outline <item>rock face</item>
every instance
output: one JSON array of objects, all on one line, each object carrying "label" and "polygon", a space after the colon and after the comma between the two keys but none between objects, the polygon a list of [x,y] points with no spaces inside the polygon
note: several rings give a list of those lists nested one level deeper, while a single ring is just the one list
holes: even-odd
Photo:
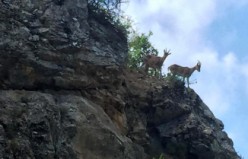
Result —
[{"label": "rock face", "polygon": [[127,56],[127,40],[124,34],[116,30],[109,22],[101,23],[88,12],[87,0],[65,0],[55,1],[47,0],[34,2],[29,0],[17,1],[19,0],[4,0],[0,2],[0,48],[1,52],[0,57],[0,61],[1,65],[0,70],[1,75],[0,79],[4,88],[12,87],[22,89],[22,88],[29,89],[44,87],[48,86],[66,89],[83,88],[89,85],[89,81],[95,81],[89,78],[88,74],[98,73],[94,67],[100,67],[104,69],[106,67],[117,66],[119,67],[123,65]]},{"label": "rock face", "polygon": [[240,159],[234,149],[232,141],[223,130],[224,126],[220,120],[216,119],[210,110],[193,90],[186,90],[182,83],[172,84],[168,81],[147,77],[140,73],[129,71],[124,68],[127,56],[127,40],[124,33],[107,21],[101,19],[101,15],[96,16],[89,10],[86,0],[47,0],[39,1],[21,0],[1,0],[0,5],[0,129],[0,159],[13,159],[17,158],[38,159],[117,159],[150,159],[164,153],[168,159]]}]

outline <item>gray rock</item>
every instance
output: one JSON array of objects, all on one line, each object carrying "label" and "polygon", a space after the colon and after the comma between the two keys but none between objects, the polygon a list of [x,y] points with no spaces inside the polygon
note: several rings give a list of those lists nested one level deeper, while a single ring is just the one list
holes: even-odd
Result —
[{"label": "gray rock", "polygon": [[[0,130],[1,134],[0,138],[1,156],[3,158],[13,158],[17,155],[21,155],[23,159],[27,157],[32,158],[104,158],[115,159],[116,157],[126,159],[135,158],[132,156],[144,156],[143,148],[137,145],[124,135],[122,135],[113,122],[100,106],[93,103],[82,97],[74,95],[54,95],[47,93],[43,93],[28,91],[0,91],[0,102],[4,103],[0,109],[0,113],[7,112],[0,117]],[[7,141],[9,142],[9,146],[4,146]],[[5,133],[7,137],[3,136]],[[135,150],[135,148],[140,150]]]},{"label": "gray rock", "polygon": [[[54,78],[59,78],[64,81],[60,86],[58,82],[56,87],[68,89],[70,87],[79,88],[83,88],[90,84],[82,80],[81,83],[78,79],[88,73],[87,67],[97,66],[102,67],[114,66],[123,67],[127,56],[127,41],[125,35],[117,30],[111,23],[101,24],[96,17],[91,15],[88,11],[87,0],[57,1],[52,1],[48,0],[42,1],[14,1],[0,1],[0,14],[1,18],[0,25],[0,46],[1,50],[0,61],[4,68],[0,70],[0,74],[4,74],[0,79],[5,87],[18,88],[25,88],[34,89],[45,86],[54,85]],[[47,53],[51,53],[58,57],[58,60],[50,59],[51,55],[46,57]],[[53,64],[59,66],[56,70],[55,67],[47,67],[51,60]],[[70,76],[70,79],[74,78],[75,83],[69,82],[67,76]],[[81,63],[86,63],[85,68],[81,68]],[[75,71],[67,72],[68,68]],[[46,66],[40,65],[42,63],[47,63]],[[18,81],[21,77],[24,81]],[[11,6],[12,10],[7,8]],[[112,42],[108,42],[110,38]],[[22,72],[20,76],[18,72]]]},{"label": "gray rock", "polygon": [[124,69],[127,58],[127,40],[125,34],[103,18],[101,14],[94,14],[90,11],[86,0],[50,0],[36,1],[24,0],[20,1],[14,0],[1,0],[0,5],[0,119],[0,158],[12,159],[16,158],[39,159],[55,159],[59,158],[68,159],[146,159],[156,157],[162,153],[166,154],[168,158],[193,159],[198,158],[205,159],[240,159],[233,147],[233,142],[223,130],[224,125],[220,120],[216,119],[214,115],[193,90],[186,90],[182,83],[177,82],[168,86],[168,82],[154,78],[147,78],[142,74]]}]

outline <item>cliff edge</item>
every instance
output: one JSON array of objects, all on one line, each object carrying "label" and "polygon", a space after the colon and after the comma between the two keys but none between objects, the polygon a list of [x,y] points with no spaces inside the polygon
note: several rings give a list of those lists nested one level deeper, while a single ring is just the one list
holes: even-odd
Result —
[{"label": "cliff edge", "polygon": [[233,142],[223,130],[224,126],[222,122],[215,118],[213,114],[196,93],[192,90],[187,91],[183,84],[179,82],[174,83],[147,76],[141,73],[125,69],[127,54],[127,39],[124,33],[107,21],[100,15],[93,14],[90,10],[86,0],[45,0],[41,1],[15,0],[1,0],[0,5],[0,116],[0,158],[7,159],[25,158],[30,159],[117,159],[150,159],[164,153],[168,159],[240,159],[233,147]]}]

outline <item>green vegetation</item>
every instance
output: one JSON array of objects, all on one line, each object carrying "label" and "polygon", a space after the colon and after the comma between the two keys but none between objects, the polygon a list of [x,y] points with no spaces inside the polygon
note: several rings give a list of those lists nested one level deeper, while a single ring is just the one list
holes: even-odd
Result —
[{"label": "green vegetation", "polygon": [[125,29],[129,28],[123,24],[123,14],[121,11],[121,6],[122,4],[127,2],[128,1],[120,0],[88,0],[88,4],[89,10],[90,15],[94,15],[95,18],[98,18],[99,21],[105,22],[107,21],[112,24],[118,29],[122,31],[123,33],[127,34]]},{"label": "green vegetation", "polygon": [[130,17],[125,16],[121,10],[121,4],[129,2],[126,0],[88,0],[89,10],[90,14],[92,14],[97,18],[100,20],[106,21],[106,20],[112,24],[118,29],[122,31],[126,36],[128,39],[128,43],[129,47],[128,52],[128,63],[127,65],[129,68],[136,69],[141,67],[143,63],[143,59],[146,55],[150,54],[154,54],[157,55],[158,53],[157,49],[155,49],[149,40],[149,39],[152,35],[152,34],[151,30],[148,34],[142,33],[138,33],[138,31],[134,29],[133,29],[134,24]]},{"label": "green vegetation", "polygon": [[128,1],[118,0],[88,0],[88,4],[92,7],[93,7],[97,10],[98,9],[104,9],[112,13],[116,13],[120,12],[120,8],[122,3],[126,3]]},{"label": "green vegetation", "polygon": [[[143,59],[144,59],[146,55],[152,54],[156,55],[158,54],[158,50],[151,44],[150,40],[149,40],[153,33],[151,31],[147,34],[143,33],[139,33],[138,31],[134,29],[134,23],[130,17],[124,15],[121,11],[121,6],[123,3],[127,3],[127,0],[89,0],[88,2],[89,8],[89,12],[93,15],[100,20],[105,21],[107,21],[106,20],[112,24],[119,30],[124,33],[128,40],[128,62],[127,64],[128,68],[135,69],[140,69],[143,65]],[[149,74],[153,75],[156,72],[153,70],[149,70]]]},{"label": "green vegetation", "polygon": [[[162,153],[159,157],[158,159],[166,159],[164,154]],[[152,159],[157,159],[155,158],[154,158]]]},{"label": "green vegetation", "polygon": [[181,78],[177,76],[173,76],[171,73],[167,73],[167,76],[162,77],[167,81],[167,82],[170,87],[173,88],[173,87],[181,85],[184,86],[184,81],[183,83],[182,79],[179,79]]},{"label": "green vegetation", "polygon": [[136,32],[133,32],[130,36],[129,40],[128,41],[129,46],[128,55],[128,67],[134,69],[139,68],[141,67],[143,63],[143,59],[146,55],[153,54],[157,55],[158,53],[157,49],[154,48],[149,40],[152,34],[151,30],[147,35],[143,33],[140,34]]}]

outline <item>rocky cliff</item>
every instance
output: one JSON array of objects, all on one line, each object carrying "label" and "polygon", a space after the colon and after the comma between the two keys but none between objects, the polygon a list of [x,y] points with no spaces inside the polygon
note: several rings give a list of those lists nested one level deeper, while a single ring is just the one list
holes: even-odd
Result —
[{"label": "rocky cliff", "polygon": [[220,120],[216,119],[210,110],[193,90],[187,91],[182,83],[171,83],[167,81],[149,77],[142,74],[125,69],[125,64],[127,56],[127,43],[126,36],[118,29],[99,15],[92,14],[88,7],[86,0],[45,0],[41,1],[21,0],[1,0],[0,5],[0,122],[0,159],[7,159],[89,159],[150,159],[164,153],[168,159],[240,159],[234,149],[232,141],[223,130],[224,125]]}]

